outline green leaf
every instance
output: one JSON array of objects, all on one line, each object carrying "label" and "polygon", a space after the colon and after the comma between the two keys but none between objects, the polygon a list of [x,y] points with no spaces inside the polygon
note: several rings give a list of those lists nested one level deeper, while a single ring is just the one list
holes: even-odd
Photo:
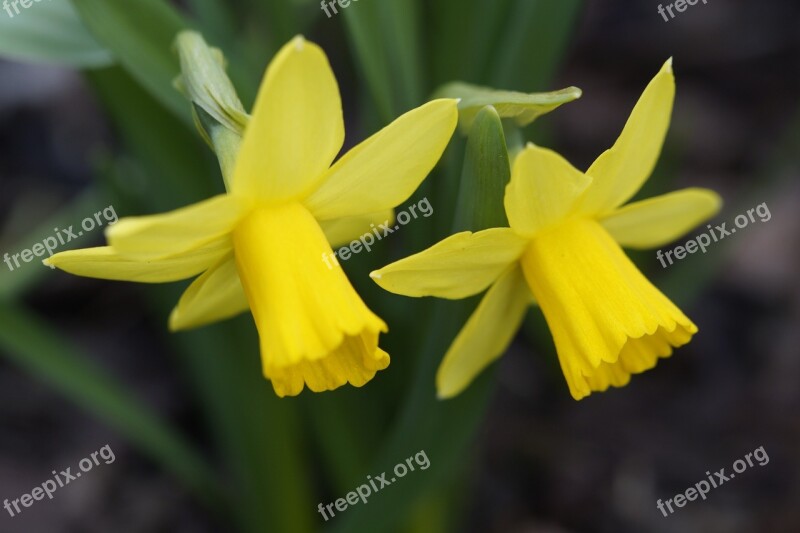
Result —
[{"label": "green leaf", "polygon": [[138,85],[125,70],[117,66],[88,73],[88,77],[124,143],[127,150],[136,156],[131,164],[142,168],[142,179],[115,184],[120,187],[124,187],[128,196],[135,194],[143,204],[138,211],[128,211],[121,204],[118,211],[119,215],[157,213],[183,206],[223,192],[222,182],[211,151],[203,144],[199,135],[172,115],[164,113],[163,107]]},{"label": "green leaf", "polygon": [[511,87],[525,91],[538,89],[546,86],[556,73],[556,69],[569,42],[571,32],[583,3],[582,0],[513,0],[498,45],[494,47],[495,51],[488,78],[493,85]]},{"label": "green leaf", "polygon": [[195,20],[197,20],[207,37],[213,40],[219,44],[222,40],[226,46],[233,42],[236,35],[236,24],[233,10],[224,4],[224,0],[188,0],[188,5]]},{"label": "green leaf", "polygon": [[422,77],[422,58],[419,48],[419,12],[417,0],[380,0],[352,5],[336,16],[344,17],[349,40],[359,65],[376,102],[383,121],[387,123],[400,114],[423,102],[424,92]]},{"label": "green leaf", "polygon": [[[172,46],[177,34],[188,26],[179,13],[162,0],[137,0],[133,2],[126,0],[72,0],[82,20],[97,39],[111,50],[121,65],[164,106],[183,119],[187,124],[191,124],[190,106],[174,87],[173,82],[180,70],[177,56],[172,53]],[[127,105],[135,105],[134,101]]]},{"label": "green leaf", "polygon": [[[245,316],[223,323],[169,337],[173,345],[180,348],[180,357],[198,389],[221,453],[235,483],[232,494],[239,526],[225,529],[247,533],[278,532],[309,533],[315,530],[316,506],[311,489],[311,471],[306,456],[298,402],[292,399],[281,399],[276,396],[271,385],[263,376],[258,350],[258,340],[251,317]],[[164,307],[174,305],[174,299],[161,299],[162,314],[168,314]]]},{"label": "green leaf", "polygon": [[96,67],[113,64],[113,58],[109,50],[96,41],[81,21],[69,0],[52,0],[40,2],[35,3],[28,8],[23,8],[19,4],[7,3],[0,12],[0,56],[17,60],[57,64],[72,67]]},{"label": "green leaf", "polygon": [[189,489],[211,507],[217,507],[222,500],[215,475],[195,449],[135,399],[112,377],[93,365],[46,325],[22,308],[0,301],[0,351],[13,362],[34,376],[47,382],[81,407],[94,414],[174,475]]},{"label": "green leaf", "polygon": [[478,112],[470,129],[459,192],[453,232],[473,230],[473,228],[484,229],[495,227],[509,227],[504,207],[505,189],[510,180],[511,174],[510,165],[501,117],[493,106],[487,106]]},{"label": "green leaf", "polygon": [[468,132],[477,114],[486,106],[493,106],[501,118],[512,119],[518,126],[525,127],[542,115],[550,112],[564,104],[575,100],[581,96],[582,92],[576,87],[571,87],[556,91],[543,93],[525,93],[492,89],[459,82],[453,82],[437,90],[436,97],[443,98],[460,98],[459,109],[459,125],[463,133]]},{"label": "green leaf", "polygon": [[486,75],[490,65],[498,60],[494,57],[498,37],[507,31],[506,22],[509,18],[509,6],[512,0],[494,0],[482,3],[480,8],[465,8],[464,0],[438,0],[424,3],[425,18],[436,30],[436,46],[430,46],[433,64],[432,73],[437,86],[454,79],[458,79],[473,83],[488,82]]}]

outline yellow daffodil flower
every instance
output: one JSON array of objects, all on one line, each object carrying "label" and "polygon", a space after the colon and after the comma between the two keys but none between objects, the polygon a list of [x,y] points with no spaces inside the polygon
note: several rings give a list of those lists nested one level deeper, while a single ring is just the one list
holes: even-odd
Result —
[{"label": "yellow daffodil flower", "polygon": [[386,290],[403,295],[460,299],[489,289],[443,359],[436,378],[439,397],[449,398],[463,391],[481,370],[503,353],[512,340],[530,304],[537,302],[546,318],[571,395],[577,400],[611,386],[626,386],[632,374],[653,368],[660,357],[670,357],[673,348],[686,344],[698,330],[691,320],[644,277],[620,247],[647,248],[669,243],[719,211],[721,200],[713,191],[691,188],[622,206],[639,190],[654,168],[668,128],[675,90],[671,59],[645,89],[614,146],[599,157],[585,174],[579,171],[553,151],[529,144],[515,160],[504,201],[510,227],[455,234],[422,252],[399,261],[371,274],[374,280]]},{"label": "yellow daffodil flower", "polygon": [[184,293],[169,320],[171,330],[182,330],[225,319],[251,309],[259,332],[264,373],[279,396],[298,395],[306,385],[314,392],[334,389],[346,383],[361,387],[389,364],[389,355],[378,347],[379,334],[388,330],[383,321],[368,309],[339,267],[331,268],[324,261],[332,252],[330,237],[335,234],[339,244],[366,233],[371,222],[380,223],[393,216],[392,208],[409,198],[438,161],[454,131],[458,120],[457,100],[439,99],[408,112],[334,162],[345,136],[339,88],[323,50],[299,36],[281,49],[267,69],[237,156],[230,192],[166,214],[123,219],[107,231],[109,246],[59,253],[46,262],[72,274],[107,279],[156,283],[184,279],[201,274]]}]

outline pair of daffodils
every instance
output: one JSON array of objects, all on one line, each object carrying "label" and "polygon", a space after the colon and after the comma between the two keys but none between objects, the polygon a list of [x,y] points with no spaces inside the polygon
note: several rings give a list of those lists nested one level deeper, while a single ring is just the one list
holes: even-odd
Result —
[{"label": "pair of daffodils", "polygon": [[[281,49],[268,68],[240,147],[228,193],[166,214],[122,219],[107,230],[108,246],[60,253],[45,262],[73,274],[106,279],[158,283],[198,276],[185,292],[170,317],[170,330],[188,329],[232,317],[250,309],[258,327],[264,374],[280,397],[298,395],[306,385],[316,393],[348,384],[360,387],[389,365],[389,355],[378,347],[378,337],[388,326],[368,309],[339,267],[331,269],[321,260],[333,247],[363,234],[366,227],[392,217],[392,209],[408,199],[439,160],[458,123],[458,100],[439,99],[410,111],[333,163],[345,140],[339,88],[322,49],[298,37]],[[698,328],[639,272],[619,246],[652,247],[674,239],[718,210],[719,200],[711,191],[686,190],[621,207],[640,187],[652,171],[666,133],[674,94],[674,82],[669,61],[647,88],[615,146],[602,155],[584,175],[552,151],[530,145],[517,156],[504,202],[511,227],[456,234],[420,253],[371,274],[379,286],[401,295],[461,298],[490,289],[449,350],[436,378],[440,397],[450,397],[462,391],[478,373],[508,347],[528,306],[537,301],[549,323],[570,391],[577,400],[595,391],[626,384],[631,374],[644,371],[690,339]]]}]

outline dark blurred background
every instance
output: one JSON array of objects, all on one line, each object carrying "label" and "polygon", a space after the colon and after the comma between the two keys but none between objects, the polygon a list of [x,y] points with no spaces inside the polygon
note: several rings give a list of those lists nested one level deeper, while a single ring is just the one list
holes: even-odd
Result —
[{"label": "dark blurred background", "polygon": [[[576,402],[570,398],[537,311],[530,312],[525,330],[499,364],[497,388],[464,471],[457,531],[541,533],[584,532],[790,533],[800,531],[800,251],[800,31],[800,4],[792,0],[701,2],[665,23],[655,2],[587,1],[551,86],[506,88],[544,91],[576,84],[584,96],[542,119],[529,133],[538,143],[557,149],[581,169],[614,142],[642,89],[668,57],[674,57],[678,91],[671,129],[657,172],[639,198],[689,186],[711,187],[726,199],[719,223],[766,202],[773,216],[668,269],[662,269],[653,252],[632,254],[641,268],[701,327],[694,341],[627,386]],[[227,531],[170,478],[103,424],[3,357],[0,369],[0,498],[15,498],[108,442],[117,456],[114,465],[98,467],[74,486],[13,520],[0,519],[2,532],[186,532]],[[0,252],[12,252],[31,228],[88,189],[94,171],[120,143],[97,100],[79,72],[1,61],[0,70]],[[186,432],[205,450],[213,449],[187,383],[174,370],[163,317],[154,317],[143,301],[147,286],[75,278],[48,272],[46,281],[24,297],[27,304],[110,372],[124,380],[139,397]],[[762,445],[770,463],[753,468],[666,518],[656,509],[656,501],[674,496]],[[331,48],[345,45],[338,31],[320,17],[307,36],[327,46],[347,104],[358,97],[347,56]],[[97,231],[79,244],[100,244]]]}]

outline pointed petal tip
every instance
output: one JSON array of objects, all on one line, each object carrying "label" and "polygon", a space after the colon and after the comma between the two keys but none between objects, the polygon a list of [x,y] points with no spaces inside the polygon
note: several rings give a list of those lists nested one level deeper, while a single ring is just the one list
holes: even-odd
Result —
[{"label": "pointed petal tip", "polygon": [[437,401],[443,401],[441,402],[452,400],[461,394],[467,388],[470,383],[466,385],[456,385],[450,384],[450,386],[446,386],[443,384],[437,384],[436,389],[436,397]]},{"label": "pointed petal tip", "polygon": [[292,41],[294,48],[298,51],[302,51],[305,45],[306,41],[305,37],[301,34],[297,34]]},{"label": "pointed petal tip", "polygon": [[436,388],[436,397],[437,401],[444,401],[449,400],[457,396],[460,391],[456,390],[451,387],[448,388],[441,383],[437,383]]},{"label": "pointed petal tip", "polygon": [[663,67],[664,71],[670,74],[673,74],[673,57],[669,57],[667,61],[665,63]]},{"label": "pointed petal tip", "polygon": [[179,322],[179,314],[177,306],[171,311],[168,321],[168,329],[171,333],[175,333],[181,330],[181,325]]},{"label": "pointed petal tip", "polygon": [[441,103],[446,103],[452,106],[457,113],[458,107],[462,101],[462,98],[438,98],[428,102],[421,107],[431,104],[436,103],[443,104]]},{"label": "pointed petal tip", "polygon": [[721,195],[714,190],[700,187],[693,187],[686,190],[696,195],[702,195],[707,200],[709,207],[709,217],[714,216],[720,212],[724,204],[724,200]]},{"label": "pointed petal tip", "polygon": [[[42,260],[42,264],[47,267],[53,270],[57,268],[59,268],[56,261],[52,261],[55,256],[51,256]],[[55,254],[56,256],[59,254]]]},{"label": "pointed petal tip", "polygon": [[714,205],[714,214],[716,215],[722,208],[724,204],[724,200],[720,194],[713,190],[709,189],[702,189],[707,194],[708,194]]},{"label": "pointed petal tip", "polygon": [[374,280],[381,279],[382,275],[378,272],[380,271],[373,271],[368,275]]}]

